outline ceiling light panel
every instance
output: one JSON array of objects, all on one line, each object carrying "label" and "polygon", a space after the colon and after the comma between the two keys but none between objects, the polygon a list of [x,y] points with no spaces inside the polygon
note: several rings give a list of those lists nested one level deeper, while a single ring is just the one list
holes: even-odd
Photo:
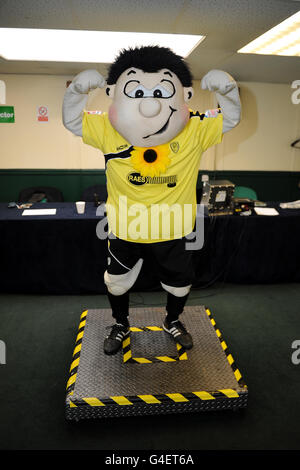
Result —
[{"label": "ceiling light panel", "polygon": [[246,53],[270,55],[300,56],[300,10],[298,12],[285,20],[276,26],[254,40],[244,47],[237,51],[240,53]]},{"label": "ceiling light panel", "polygon": [[165,34],[151,33],[120,32],[100,31],[66,30],[42,29],[11,28],[0,28],[0,55],[7,60],[36,61],[65,62],[108,63],[113,62],[119,51],[124,48],[146,45],[157,45],[171,48],[177,54],[183,57],[187,57],[198,45],[206,37],[199,35]]}]

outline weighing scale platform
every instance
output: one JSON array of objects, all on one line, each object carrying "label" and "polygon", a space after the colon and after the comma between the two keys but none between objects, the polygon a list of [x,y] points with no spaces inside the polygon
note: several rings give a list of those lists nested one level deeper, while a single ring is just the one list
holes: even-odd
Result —
[{"label": "weighing scale platform", "polygon": [[103,351],[103,341],[113,323],[110,309],[96,309],[84,311],[81,316],[67,385],[66,408],[66,419],[78,421],[83,419],[195,412],[245,408],[247,405],[248,391],[229,349],[209,310],[202,306],[187,306],[180,318],[193,337],[194,347],[190,350],[185,350],[167,333],[161,327],[165,315],[164,307],[148,308],[131,308],[129,317],[131,328],[130,336],[123,341],[122,348],[115,356],[105,355]]}]

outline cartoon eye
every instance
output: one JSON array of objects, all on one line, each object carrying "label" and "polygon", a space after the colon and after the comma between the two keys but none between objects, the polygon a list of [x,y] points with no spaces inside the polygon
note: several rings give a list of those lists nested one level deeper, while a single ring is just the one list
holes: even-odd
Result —
[{"label": "cartoon eye", "polygon": [[144,96],[144,94],[143,90],[139,89],[135,91],[135,98],[140,98]]},{"label": "cartoon eye", "polygon": [[125,95],[131,98],[140,98],[144,97],[146,90],[138,81],[134,81],[132,80],[128,82],[127,82],[124,88],[124,91]]},{"label": "cartoon eye", "polygon": [[174,95],[175,91],[175,90],[174,86],[172,82],[168,80],[162,80],[163,83],[164,81],[164,86],[160,85],[157,85],[153,91],[153,97],[160,98],[169,98]]},{"label": "cartoon eye", "polygon": [[162,93],[160,89],[156,89],[155,91],[154,89],[153,96],[157,98],[161,98],[162,97]]},{"label": "cartoon eye", "polygon": [[166,82],[163,86],[159,84],[152,89],[148,89],[146,88],[136,80],[131,80],[126,83],[124,90],[124,94],[131,98],[149,98],[153,97],[158,98],[169,98],[175,94],[175,88],[172,82],[168,80],[162,80],[162,82]]}]

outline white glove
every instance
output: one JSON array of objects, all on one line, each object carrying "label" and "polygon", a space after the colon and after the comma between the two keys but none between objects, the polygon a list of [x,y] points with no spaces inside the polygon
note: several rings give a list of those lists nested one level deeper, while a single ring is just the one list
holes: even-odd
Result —
[{"label": "white glove", "polygon": [[94,70],[87,70],[78,74],[73,80],[71,85],[74,91],[81,94],[85,94],[90,93],[88,92],[97,88],[104,88],[106,85],[106,81],[102,75],[98,71]]},{"label": "white glove", "polygon": [[236,126],[240,121],[241,111],[241,107],[238,88],[237,84],[233,77],[226,72],[219,70],[211,70],[201,79],[201,89],[216,92],[216,97],[222,112],[223,118],[223,134]]},{"label": "white glove", "polygon": [[226,72],[219,70],[211,70],[202,78],[201,82],[201,86],[203,90],[207,90],[220,93],[221,95],[225,95],[238,85],[233,78],[233,77]]},{"label": "white glove", "polygon": [[99,88],[104,88],[106,85],[106,81],[100,73],[95,70],[87,70],[78,74],[74,79],[67,89],[64,96],[62,113],[63,123],[65,127],[77,136],[82,136],[82,123],[83,111],[87,103],[89,91]]}]

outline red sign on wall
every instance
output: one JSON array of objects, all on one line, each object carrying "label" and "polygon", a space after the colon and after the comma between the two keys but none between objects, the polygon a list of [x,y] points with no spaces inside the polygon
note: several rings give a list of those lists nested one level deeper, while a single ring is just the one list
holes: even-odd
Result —
[{"label": "red sign on wall", "polygon": [[49,120],[48,107],[46,106],[39,106],[37,109],[37,117],[39,122],[48,122]]}]

